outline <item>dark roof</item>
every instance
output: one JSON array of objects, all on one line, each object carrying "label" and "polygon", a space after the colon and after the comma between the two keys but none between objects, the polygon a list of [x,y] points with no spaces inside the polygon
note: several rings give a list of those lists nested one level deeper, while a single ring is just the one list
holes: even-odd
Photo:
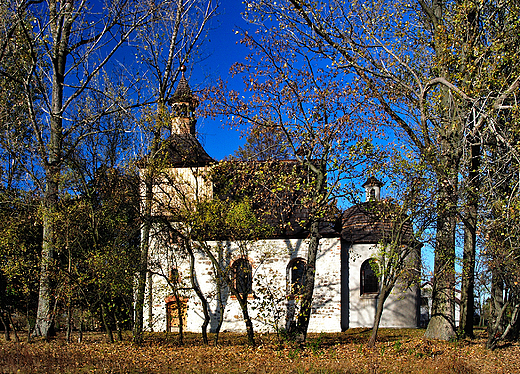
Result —
[{"label": "dark roof", "polygon": [[165,140],[162,145],[156,156],[157,159],[165,162],[170,167],[197,167],[206,166],[216,161],[209,156],[195,136],[191,134],[173,134]]},{"label": "dark roof", "polygon": [[186,69],[183,65],[181,68],[182,74],[176,89],[174,93],[168,101],[170,105],[177,103],[182,103],[186,102],[191,104],[194,108],[198,106],[198,101],[197,97],[193,94],[186,78],[185,77],[184,73]]},{"label": "dark roof", "polygon": [[[399,226],[398,218],[389,219],[391,212],[391,207],[395,207],[395,204],[384,201],[371,201],[356,205],[346,210],[341,217],[341,235],[343,239],[351,243],[360,243],[375,244],[385,240],[389,241],[392,237],[396,235],[397,230],[393,230]],[[413,235],[413,230],[410,224],[405,223],[403,227],[403,243],[410,243],[415,242]]]},{"label": "dark roof", "polygon": [[362,186],[362,187],[371,186],[375,186],[382,187],[384,184],[376,178],[372,176],[367,179],[367,180]]}]

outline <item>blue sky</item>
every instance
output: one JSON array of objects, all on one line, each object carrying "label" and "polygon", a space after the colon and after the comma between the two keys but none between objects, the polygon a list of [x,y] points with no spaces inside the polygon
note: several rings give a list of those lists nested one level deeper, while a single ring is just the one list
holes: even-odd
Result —
[{"label": "blue sky", "polygon": [[[216,78],[226,79],[235,90],[242,90],[241,79],[237,78],[232,79],[229,75],[229,69],[234,62],[243,61],[248,52],[247,48],[237,43],[242,37],[235,32],[240,29],[247,29],[250,25],[240,16],[244,9],[244,5],[241,0],[221,0],[218,13],[211,22],[209,32],[209,40],[203,45],[204,51],[209,57],[193,66],[188,67],[191,71],[189,84],[195,90],[211,84]],[[201,141],[208,154],[216,160],[220,160],[233,153],[238,147],[244,143],[244,139],[241,139],[239,131],[228,128],[224,128],[221,120],[215,120],[199,118],[197,126]]]}]

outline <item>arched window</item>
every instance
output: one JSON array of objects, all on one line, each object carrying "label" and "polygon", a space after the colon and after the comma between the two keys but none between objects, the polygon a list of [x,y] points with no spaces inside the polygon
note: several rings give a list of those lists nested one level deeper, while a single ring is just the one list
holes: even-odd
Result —
[{"label": "arched window", "polygon": [[298,258],[290,261],[288,265],[289,293],[294,296],[302,294],[304,289],[305,281],[306,261],[302,259]]},{"label": "arched window", "polygon": [[176,285],[180,283],[180,274],[177,268],[171,268],[169,272],[169,275],[168,280],[171,285]]},{"label": "arched window", "polygon": [[371,263],[372,260],[366,260],[361,266],[361,284],[360,288],[361,290],[361,295],[366,294],[375,294],[379,293],[379,282],[377,277],[373,270]]},{"label": "arched window", "polygon": [[234,283],[238,293],[247,295],[252,293],[252,267],[248,260],[244,258],[238,258],[232,265],[232,271]]}]

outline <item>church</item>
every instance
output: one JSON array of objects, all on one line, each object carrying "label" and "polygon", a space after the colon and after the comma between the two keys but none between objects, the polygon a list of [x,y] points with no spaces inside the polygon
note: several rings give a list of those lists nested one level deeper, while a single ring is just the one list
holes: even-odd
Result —
[{"label": "church", "polygon": [[[185,221],[176,217],[176,212],[195,209],[196,201],[217,199],[221,193],[218,184],[214,179],[214,170],[219,164],[208,155],[196,137],[194,113],[198,103],[189,86],[184,71],[170,103],[172,109],[170,134],[164,141],[154,160],[159,160],[161,173],[154,179],[152,212],[154,221],[149,244],[149,267],[144,315],[146,330],[176,332],[182,326],[183,331],[200,332],[204,319],[204,311],[200,294],[203,295],[209,314],[209,330],[243,332],[246,328],[238,300],[217,275],[215,264],[200,247],[209,248],[232,279],[237,290],[247,296],[248,308],[256,332],[271,332],[289,328],[297,316],[307,258],[308,232],[298,224],[298,218],[305,217],[305,210],[301,209],[283,217],[291,224],[256,237],[232,236],[224,233],[209,237],[202,243],[189,243],[190,252],[182,251],[179,237],[171,232],[191,232]],[[309,332],[339,332],[358,327],[372,327],[379,293],[380,281],[374,271],[374,259],[378,254],[389,226],[374,213],[381,199],[382,182],[369,176],[364,184],[366,202],[355,205],[343,212],[338,212],[320,227],[319,250],[316,263],[315,284]],[[419,287],[416,282],[411,284],[398,283],[386,301],[380,327],[415,328],[419,325],[420,305]],[[420,262],[420,244],[414,240],[412,230],[407,227],[408,245],[415,247],[410,259],[412,263]],[[276,173],[298,166],[295,161],[278,161]],[[268,224],[279,223],[280,217],[267,220]],[[147,165],[142,163],[140,172],[142,176]],[[240,168],[248,168],[247,164],[241,163]]]}]

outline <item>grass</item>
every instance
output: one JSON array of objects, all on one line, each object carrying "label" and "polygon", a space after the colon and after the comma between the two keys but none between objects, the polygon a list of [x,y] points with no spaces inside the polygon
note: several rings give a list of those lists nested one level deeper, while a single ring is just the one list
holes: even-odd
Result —
[{"label": "grass", "polygon": [[131,343],[131,335],[127,333],[124,341],[113,344],[104,343],[104,335],[93,333],[86,335],[84,342],[67,344],[61,334],[50,342],[36,341],[32,343],[19,343],[0,341],[0,373],[309,373],[443,373],[520,373],[520,345],[516,343],[505,345],[492,352],[484,348],[485,337],[483,333],[477,339],[454,342],[431,341],[422,338],[424,330],[382,329],[375,349],[367,349],[366,344],[370,334],[369,329],[352,329],[344,333],[332,334],[309,334],[307,346],[301,347],[286,341],[280,342],[273,334],[257,335],[257,347],[248,347],[245,335],[222,333],[219,346],[202,346],[200,334],[187,334],[184,346],[179,346],[176,334],[154,333],[146,334],[144,345],[138,346]]}]

